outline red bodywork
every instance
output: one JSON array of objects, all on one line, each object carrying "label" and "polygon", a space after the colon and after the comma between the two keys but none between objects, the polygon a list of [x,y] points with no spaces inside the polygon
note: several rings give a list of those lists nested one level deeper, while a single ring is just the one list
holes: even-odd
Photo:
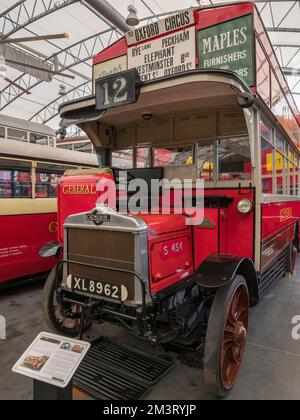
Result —
[{"label": "red bodywork", "polygon": [[102,174],[89,175],[78,175],[63,177],[60,180],[58,186],[58,239],[60,244],[62,245],[64,236],[63,226],[66,219],[71,215],[86,212],[95,208],[100,195],[98,184],[101,179],[102,181],[102,189],[106,181],[113,181],[113,176],[110,174]]},{"label": "red bodywork", "polygon": [[47,243],[51,243],[55,241],[57,236],[57,216],[54,212],[49,214],[20,215],[14,216],[4,216],[0,217],[1,229],[2,233],[0,239],[0,283],[2,283],[15,279],[32,275],[51,270],[56,263],[56,259],[52,258],[41,258],[38,251]]}]

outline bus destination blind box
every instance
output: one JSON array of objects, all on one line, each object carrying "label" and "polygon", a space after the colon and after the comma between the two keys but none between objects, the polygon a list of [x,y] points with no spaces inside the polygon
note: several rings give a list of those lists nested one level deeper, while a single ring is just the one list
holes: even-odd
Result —
[{"label": "bus destination blind box", "polygon": [[141,80],[139,75],[137,69],[133,69],[105,77],[104,77],[96,81],[96,110],[105,110],[111,108],[133,103],[136,102],[139,96]]}]

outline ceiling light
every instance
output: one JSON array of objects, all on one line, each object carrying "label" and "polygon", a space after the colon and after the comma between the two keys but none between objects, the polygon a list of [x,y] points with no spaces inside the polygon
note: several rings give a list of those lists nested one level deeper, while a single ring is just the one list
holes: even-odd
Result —
[{"label": "ceiling light", "polygon": [[127,25],[134,27],[138,25],[139,23],[139,19],[137,14],[137,10],[133,5],[129,5],[128,8],[129,14],[126,20]]},{"label": "ceiling light", "polygon": [[66,86],[62,84],[58,87],[60,87],[59,94],[61,96],[65,96],[66,94]]}]

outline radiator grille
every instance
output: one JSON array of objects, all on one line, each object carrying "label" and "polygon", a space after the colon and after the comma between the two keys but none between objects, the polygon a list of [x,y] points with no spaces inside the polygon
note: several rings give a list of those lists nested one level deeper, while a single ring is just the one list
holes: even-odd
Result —
[{"label": "radiator grille", "polygon": [[123,285],[128,289],[128,300],[134,300],[135,288],[135,279],[131,274],[125,273],[120,273],[110,270],[110,268],[122,269],[123,270],[134,271],[135,266],[134,262],[135,254],[135,235],[129,232],[109,231],[98,229],[68,228],[67,232],[68,244],[68,260],[77,262],[106,267],[108,269],[100,269],[92,267],[80,266],[76,264],[68,264],[68,273],[80,277],[107,282],[112,284]]}]

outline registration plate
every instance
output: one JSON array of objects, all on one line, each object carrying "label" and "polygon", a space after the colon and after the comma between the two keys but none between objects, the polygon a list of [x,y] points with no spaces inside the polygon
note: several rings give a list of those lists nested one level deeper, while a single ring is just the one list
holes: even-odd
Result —
[{"label": "registration plate", "polygon": [[112,299],[118,301],[126,301],[128,298],[128,292],[125,286],[121,285],[116,285],[96,280],[85,279],[85,278],[69,275],[67,281],[67,286],[74,292],[90,295],[100,298],[102,297]]}]

